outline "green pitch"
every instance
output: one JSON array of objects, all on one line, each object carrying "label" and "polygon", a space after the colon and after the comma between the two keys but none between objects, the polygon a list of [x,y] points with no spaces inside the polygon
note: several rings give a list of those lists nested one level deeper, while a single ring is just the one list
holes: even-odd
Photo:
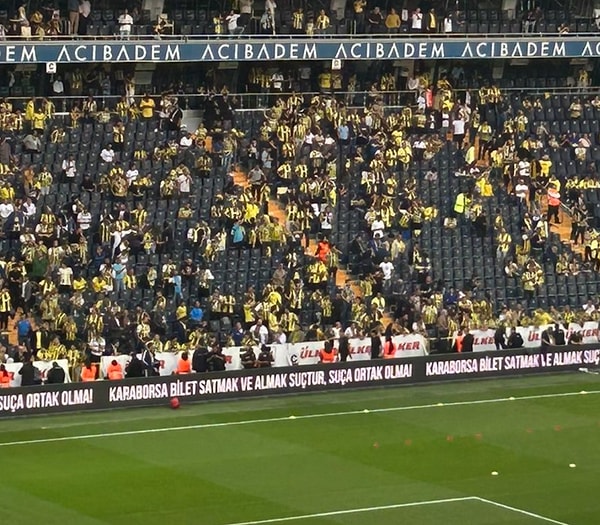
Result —
[{"label": "green pitch", "polygon": [[8,420],[0,422],[0,485],[3,524],[127,524],[159,525],[182,524],[217,525],[243,524],[340,525],[594,525],[600,523],[600,446],[600,377],[575,373],[551,376],[469,382],[191,405],[184,404],[177,412],[166,407]]}]

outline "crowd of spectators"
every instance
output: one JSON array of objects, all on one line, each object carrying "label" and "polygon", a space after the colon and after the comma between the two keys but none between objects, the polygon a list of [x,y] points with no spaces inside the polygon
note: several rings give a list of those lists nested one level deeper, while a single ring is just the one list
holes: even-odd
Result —
[{"label": "crowd of spectators", "polygon": [[[327,92],[314,96],[272,94],[272,106],[247,129],[226,91],[206,97],[203,121],[193,131],[182,128],[182,113],[175,95],[137,97],[126,91],[115,107],[101,107],[92,94],[72,106],[67,117],[57,116],[53,98],[31,98],[22,109],[6,98],[0,102],[0,218],[2,229],[0,330],[7,331],[13,318],[17,323],[18,345],[0,348],[0,360],[68,359],[74,380],[96,378],[100,357],[141,352],[149,371],[154,371],[155,352],[205,351],[207,369],[222,369],[222,346],[248,346],[309,340],[418,333],[430,340],[430,351],[451,351],[455,334],[479,328],[599,320],[600,310],[587,304],[579,310],[536,309],[536,293],[544,277],[542,264],[553,260],[556,273],[596,272],[600,259],[597,235],[586,223],[589,213],[582,189],[599,187],[596,169],[567,178],[557,175],[547,151],[569,150],[575,159],[588,160],[594,138],[585,133],[556,136],[541,123],[530,131],[545,97],[522,97],[512,102],[491,82],[459,96],[448,74],[435,79],[427,71],[407,80],[415,98],[400,108],[389,109],[382,86],[392,81],[384,77],[367,91],[364,107],[356,108]],[[497,263],[506,274],[521,279],[522,303],[496,304],[477,277],[450,286],[434,272],[431,257],[419,240],[430,221],[465,230],[493,246]],[[435,157],[452,147],[456,177],[469,182],[448,210],[423,194],[423,188],[440,184]],[[548,241],[552,220],[559,221],[565,204],[573,218],[572,244],[584,244],[587,262],[569,250],[556,254]],[[522,236],[513,239],[501,213],[488,220],[484,203],[499,192],[509,193]],[[243,257],[268,261],[269,279],[259,284],[246,277],[243,291],[228,284]],[[588,108],[600,109],[599,97],[574,98],[568,109],[568,119],[579,120]],[[361,219],[351,227],[352,242],[334,243],[348,208]],[[268,213],[270,201],[279,201],[286,211],[282,221]],[[356,280],[337,286],[337,273],[342,264]],[[590,82],[586,70],[575,74],[582,88]],[[239,184],[241,172],[248,184]],[[52,165],[43,161],[51,153]]]},{"label": "crowd of spectators", "polygon": [[[555,137],[540,129],[533,137],[524,130],[542,100],[524,97],[519,108],[508,104],[496,86],[488,85],[461,101],[446,76],[434,83],[426,73],[409,81],[415,92],[414,104],[389,112],[377,82],[370,91],[364,109],[348,108],[343,101],[325,94],[308,99],[300,95],[276,96],[256,136],[244,136],[227,94],[211,98],[202,124],[191,133],[181,129],[177,97],[166,95],[157,101],[147,95],[130,103],[125,95],[117,107],[99,109],[92,95],[73,107],[66,121],[56,116],[52,99],[31,99],[21,113],[8,99],[0,103],[1,124],[0,165],[3,176],[0,210],[4,240],[3,289],[0,295],[0,328],[7,330],[9,319],[16,315],[19,344],[2,355],[13,360],[68,358],[75,380],[103,355],[143,351],[151,363],[153,352],[207,349],[219,355],[221,345],[259,345],[346,336],[364,337],[418,332],[434,341],[431,350],[449,351],[456,331],[519,324],[597,320],[599,309],[541,311],[532,309],[549,227],[539,198],[563,183],[553,176],[552,162],[538,153],[544,148],[568,148],[585,159],[586,137]],[[443,219],[450,228],[464,219],[472,225],[472,234],[488,238],[507,274],[521,276],[526,305],[495,305],[476,279],[447,288],[433,272],[430,257],[419,245],[420,232],[428,221]],[[456,197],[453,216],[419,196],[420,178],[435,186],[439,176],[429,163],[450,141],[457,145],[457,176],[472,179],[472,189]],[[259,257],[273,257],[270,282],[259,290],[252,282],[241,296],[227,291],[213,276],[214,263],[247,250]],[[493,220],[493,230],[486,226],[482,201],[500,191],[514,192],[524,234],[522,239],[508,238],[500,215]],[[74,156],[68,152],[67,136],[99,126],[104,130],[97,170],[80,173]],[[359,232],[349,245],[339,247],[332,243],[342,199],[363,215]],[[209,209],[194,209],[191,198],[206,178],[215,177],[215,168],[227,173],[223,191],[211,196]],[[127,143],[128,132],[139,122],[160,131],[167,140],[150,151]],[[146,208],[154,201],[178,202],[174,222],[150,223]],[[584,227],[572,242],[587,242],[591,267],[598,264],[598,241]],[[358,277],[358,285],[336,286],[336,272],[343,263]],[[570,191],[598,184],[593,172],[564,182]],[[61,171],[52,171],[41,161],[43,153],[53,148],[62,155]],[[67,183],[71,193],[64,206],[52,207],[48,198]],[[268,201],[276,198],[285,205],[285,222],[268,215]],[[573,102],[569,116],[577,119],[586,105],[598,106],[598,98]],[[132,305],[119,300],[140,289],[152,299]],[[556,259],[556,272],[575,272],[576,259]],[[567,203],[587,215],[580,193],[571,191]],[[248,186],[234,184],[235,168],[247,172]],[[161,264],[138,263],[158,253]],[[149,161],[162,169],[148,172]],[[176,245],[185,242],[186,257]]]},{"label": "crowd of spectators", "polygon": [[357,0],[339,5],[333,1],[329,9],[319,6],[280,7],[275,0],[267,0],[259,9],[255,9],[254,0],[239,0],[231,4],[231,8],[220,11],[212,10],[176,9],[160,15],[156,20],[151,20],[150,11],[142,10],[139,1],[118,9],[94,10],[89,0],[69,0],[66,8],[62,13],[52,2],[44,3],[27,13],[25,4],[12,13],[4,12],[5,19],[0,19],[0,38],[17,37],[40,39],[47,37],[94,36],[129,38],[131,34],[152,36],[159,39],[164,35],[186,35],[295,34],[312,36],[322,34],[385,34],[408,33],[418,34],[485,33],[546,33],[597,32],[600,19],[595,13],[589,17],[576,18],[567,11],[543,10],[540,5],[526,2],[515,11],[486,10],[459,10],[442,5],[430,7],[423,11],[418,7],[412,10],[391,6],[383,7],[363,0]]}]

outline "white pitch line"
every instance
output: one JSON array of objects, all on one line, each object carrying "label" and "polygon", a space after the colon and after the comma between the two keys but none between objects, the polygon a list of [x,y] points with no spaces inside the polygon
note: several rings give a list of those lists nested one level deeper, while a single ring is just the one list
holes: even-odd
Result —
[{"label": "white pitch line", "polygon": [[488,504],[507,510],[524,515],[535,518],[541,521],[543,521],[557,525],[568,525],[567,523],[556,520],[548,517],[525,510],[515,507],[500,503],[486,498],[476,497],[475,499]]},{"label": "white pitch line", "polygon": [[350,411],[330,412],[291,416],[233,421],[218,423],[208,423],[192,425],[112,432],[57,437],[5,442],[0,442],[0,447],[4,447],[70,441],[74,441],[135,435],[216,428],[240,426],[297,420],[305,420],[323,418],[358,415],[368,416],[368,414],[407,411],[487,404],[551,398],[572,397],[576,396],[600,394],[600,390],[581,392],[582,391],[548,394],[544,394],[515,397],[509,397],[441,403],[369,409],[366,413],[364,409]]},{"label": "white pitch line", "polygon": [[362,513],[410,507],[414,507],[439,504],[467,501],[476,501],[480,498],[472,497],[458,497],[452,498],[414,502],[396,504],[380,506],[367,507],[350,509],[327,512],[309,514],[267,519],[234,523],[227,525],[263,525],[268,524],[302,520],[314,518],[319,518],[343,515]]}]

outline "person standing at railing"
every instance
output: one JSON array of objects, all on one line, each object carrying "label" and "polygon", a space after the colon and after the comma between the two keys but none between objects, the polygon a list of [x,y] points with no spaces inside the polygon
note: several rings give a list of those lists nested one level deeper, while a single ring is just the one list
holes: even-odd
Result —
[{"label": "person standing at railing", "polygon": [[127,9],[118,17],[120,38],[124,39],[128,39],[130,35],[133,22],[133,18],[129,13]]},{"label": "person standing at railing", "polygon": [[241,27],[247,32],[247,29],[250,23],[252,17],[253,7],[254,0],[240,0],[239,2],[240,14],[240,18],[238,24]]},{"label": "person standing at railing", "polygon": [[315,25],[317,34],[324,34],[330,26],[330,19],[327,15],[323,9],[322,9],[317,17]]},{"label": "person standing at railing", "polygon": [[418,6],[413,13],[411,17],[411,31],[414,33],[418,33],[422,32],[423,22],[423,14]]},{"label": "person standing at railing", "polygon": [[354,16],[354,33],[359,34],[365,32],[365,9],[367,5],[366,0],[355,0],[353,4]]},{"label": "person standing at railing", "polygon": [[302,7],[300,7],[292,13],[292,29],[293,33],[298,34],[303,34],[305,29],[304,27],[305,21],[305,16]]},{"label": "person standing at railing", "polygon": [[277,7],[275,0],[266,0],[265,4],[265,8],[266,10],[269,14],[272,27],[272,34],[275,35],[276,33],[276,16],[275,12]]},{"label": "person standing at railing", "polygon": [[243,32],[244,28],[238,26],[238,22],[241,16],[242,15],[235,13],[232,9],[229,14],[225,19],[227,23],[228,33],[231,35],[238,35]]},{"label": "person standing at railing", "polygon": [[377,34],[382,33],[383,17],[381,13],[380,8],[376,6],[370,13],[368,18],[369,24],[369,33],[373,34]]},{"label": "person standing at railing", "polygon": [[438,27],[437,16],[434,8],[431,8],[428,13],[427,15],[426,24],[425,28],[427,33],[437,33],[438,31]]},{"label": "person standing at railing", "polygon": [[79,19],[77,35],[83,35],[83,36],[87,35],[88,25],[90,25],[90,21],[91,5],[88,0],[84,0],[80,2],[79,11]]},{"label": "person standing at railing", "polygon": [[70,35],[77,35],[79,28],[80,4],[80,0],[68,0],[68,6],[70,26]]},{"label": "person standing at railing", "polygon": [[453,15],[452,13],[448,13],[444,19],[443,22],[443,33],[448,34],[453,32]]},{"label": "person standing at railing", "polygon": [[388,33],[393,34],[398,33],[400,29],[401,23],[400,17],[394,8],[391,8],[385,20],[385,25],[387,29]]}]

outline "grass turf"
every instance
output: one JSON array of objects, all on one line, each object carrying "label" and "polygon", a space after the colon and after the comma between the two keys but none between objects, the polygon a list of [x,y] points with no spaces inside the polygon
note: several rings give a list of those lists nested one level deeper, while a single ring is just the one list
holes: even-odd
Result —
[{"label": "grass turf", "polygon": [[[551,376],[479,381],[189,405],[175,412],[166,407],[5,420],[0,427],[0,458],[3,519],[12,524],[183,524],[221,525],[358,509],[365,511],[272,522],[277,523],[363,525],[427,525],[443,523],[447,525],[539,525],[550,523],[590,525],[600,522],[600,503],[594,494],[600,481],[600,394],[556,396],[479,404],[475,400],[600,390],[600,379],[585,374],[564,374]],[[149,429],[225,423],[225,425],[154,433]],[[467,500],[383,509],[379,507],[456,498]],[[360,413],[293,420],[287,417],[351,411]],[[64,441],[3,445],[7,443],[65,437]],[[444,406],[372,412],[376,409],[436,405],[441,402]],[[132,432],[124,435],[70,439],[81,435]],[[235,425],[226,423],[279,418],[283,420]],[[518,510],[503,508],[475,497],[498,502]]]}]

